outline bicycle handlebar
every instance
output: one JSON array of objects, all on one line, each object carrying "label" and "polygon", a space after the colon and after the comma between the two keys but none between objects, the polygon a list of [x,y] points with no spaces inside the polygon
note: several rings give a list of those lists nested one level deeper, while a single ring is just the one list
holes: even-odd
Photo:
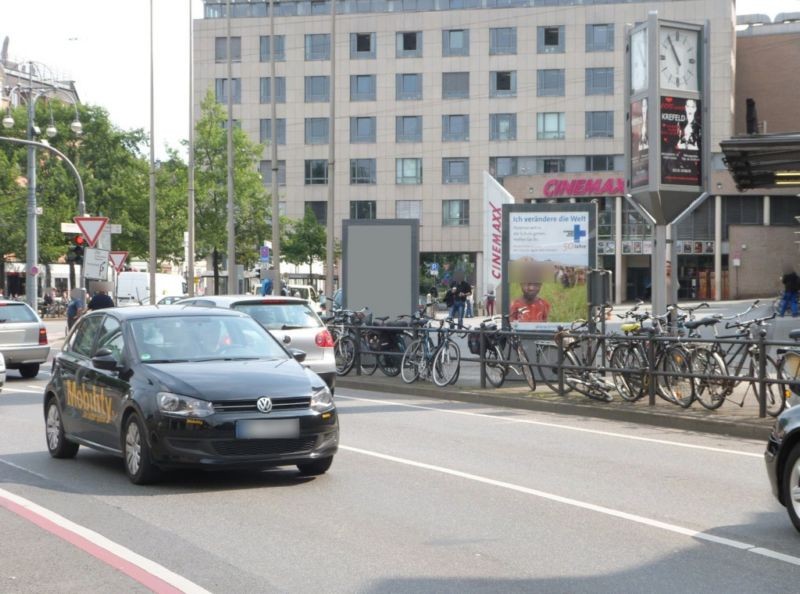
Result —
[{"label": "bicycle handlebar", "polygon": [[771,320],[775,318],[777,314],[775,313],[768,316],[761,318],[756,318],[752,320],[749,320],[742,322],[727,323],[725,326],[726,329],[738,328],[742,329],[749,328],[754,325],[761,326],[766,322]]}]

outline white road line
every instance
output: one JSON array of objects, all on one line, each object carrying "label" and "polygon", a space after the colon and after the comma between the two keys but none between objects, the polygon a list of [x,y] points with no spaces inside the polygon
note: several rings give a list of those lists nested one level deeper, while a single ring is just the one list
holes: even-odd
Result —
[{"label": "white road line", "polygon": [[44,475],[9,461],[2,458],[0,458],[0,462],[14,468],[28,473],[44,480],[51,481],[52,479]]},{"label": "white road line", "polygon": [[393,406],[398,406],[458,415],[486,418],[498,421],[533,425],[579,432],[631,440],[720,453],[758,458],[762,458],[764,454],[706,446],[653,438],[644,437],[567,425],[527,419],[518,419],[506,417],[500,417],[485,413],[478,413],[469,411],[449,410],[436,407],[410,404],[385,400],[341,395],[337,390],[336,399],[343,399],[383,404]]},{"label": "white road line", "polygon": [[[157,592],[177,591],[195,594],[209,594],[207,590],[185,578],[113,541],[92,530],[71,521],[60,515],[29,500],[0,488],[0,504],[12,511],[76,546],[85,550],[97,558],[139,581]],[[161,581],[173,590],[160,587],[157,580]]]},{"label": "white road line", "polygon": [[425,463],[340,444],[339,449],[409,466],[452,476],[537,497],[558,503],[602,514],[646,526],[710,542],[762,556],[793,565],[800,566],[800,558],[770,550],[747,543],[710,534],[630,513],[514,484],[435,465]]},{"label": "white road line", "polygon": [[44,391],[42,389],[38,390],[29,390],[17,388],[6,384],[3,390],[3,394],[14,393],[35,394],[39,395],[43,395]]}]

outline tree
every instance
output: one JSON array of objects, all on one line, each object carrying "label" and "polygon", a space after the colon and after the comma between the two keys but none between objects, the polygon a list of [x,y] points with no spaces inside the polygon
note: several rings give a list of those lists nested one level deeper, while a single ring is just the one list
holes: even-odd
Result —
[{"label": "tree", "polygon": [[[215,293],[219,292],[219,278],[220,262],[227,249],[227,134],[225,127],[226,117],[223,109],[210,90],[201,104],[201,116],[196,125],[195,150],[196,226],[196,248],[199,256],[211,255],[214,274]],[[258,259],[258,246],[271,233],[268,221],[271,212],[268,197],[257,169],[257,165],[264,147],[252,142],[239,127],[233,129],[234,177],[234,209],[237,262],[247,266],[253,265]]]},{"label": "tree", "polygon": [[308,263],[309,267],[309,278],[312,279],[312,266],[315,259],[325,260],[326,254],[326,228],[318,222],[311,208],[307,208],[304,217],[291,223],[282,248],[282,255],[286,261],[297,265]]}]

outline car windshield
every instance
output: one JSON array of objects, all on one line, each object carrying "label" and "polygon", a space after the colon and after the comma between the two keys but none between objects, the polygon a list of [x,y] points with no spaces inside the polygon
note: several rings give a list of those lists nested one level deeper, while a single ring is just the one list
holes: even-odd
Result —
[{"label": "car windshield", "polygon": [[33,312],[28,306],[22,303],[4,303],[0,305],[0,323],[25,322],[32,322],[37,321],[36,315]]},{"label": "car windshield", "polygon": [[264,301],[255,303],[241,303],[231,306],[235,310],[243,312],[249,315],[265,328],[272,330],[280,330],[321,327],[322,323],[306,303],[293,303]]},{"label": "car windshield", "polygon": [[190,361],[257,359],[289,359],[287,353],[276,340],[252,320],[247,318],[216,315],[198,316],[179,316],[144,318],[132,320],[130,324],[136,347],[142,363],[164,363]]}]

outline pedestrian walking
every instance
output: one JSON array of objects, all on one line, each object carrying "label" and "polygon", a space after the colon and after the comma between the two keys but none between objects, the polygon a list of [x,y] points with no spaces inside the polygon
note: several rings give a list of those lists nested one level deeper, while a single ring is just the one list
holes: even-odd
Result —
[{"label": "pedestrian walking", "polygon": [[78,289],[74,289],[72,293],[72,298],[66,310],[67,322],[67,330],[69,331],[77,320],[84,312],[84,302],[82,298],[82,292]]},{"label": "pedestrian walking", "polygon": [[785,266],[783,271],[784,273],[781,280],[784,286],[784,291],[780,306],[779,316],[784,317],[786,310],[791,307],[792,317],[798,317],[798,291],[800,291],[800,278],[791,266]]},{"label": "pedestrian walking", "polygon": [[494,315],[494,306],[496,297],[494,285],[489,284],[487,290],[484,296],[484,300],[486,304],[486,315],[490,317]]},{"label": "pedestrian walking", "polygon": [[88,305],[88,310],[93,311],[101,309],[109,308],[113,308],[114,304],[112,298],[104,290],[100,290],[93,296]]},{"label": "pedestrian walking", "polygon": [[464,278],[463,272],[458,272],[454,275],[454,279],[449,290],[453,300],[453,305],[449,316],[453,319],[458,318],[458,326],[463,328],[463,321],[467,299],[472,293],[472,287]]}]

